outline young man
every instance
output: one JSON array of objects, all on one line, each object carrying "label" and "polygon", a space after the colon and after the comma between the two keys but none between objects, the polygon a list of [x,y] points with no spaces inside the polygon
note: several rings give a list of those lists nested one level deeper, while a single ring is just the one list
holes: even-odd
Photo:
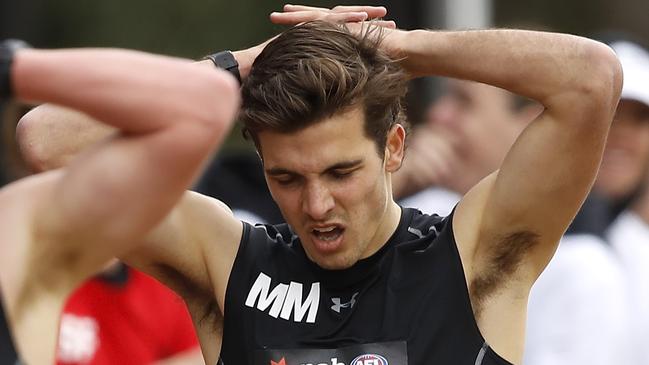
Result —
[{"label": "young man", "polygon": [[0,284],[4,307],[20,358],[27,364],[53,364],[60,314],[67,296],[85,279],[97,272],[116,254],[123,254],[144,237],[173,207],[199,171],[202,164],[227,133],[238,104],[238,95],[234,79],[225,73],[193,66],[188,61],[121,50],[69,50],[47,51],[16,49],[10,41],[0,45],[0,97],[13,97],[25,101],[46,101],[77,109],[116,128],[119,132],[86,152],[64,169],[40,174],[18,181],[0,190]]},{"label": "young man", "polygon": [[[373,32],[358,34],[358,25],[350,23],[353,33],[326,22],[308,22],[284,32],[259,52],[259,47],[235,53],[244,82],[242,118],[261,155],[269,188],[289,225],[253,227],[238,221],[217,202],[190,192],[144,244],[124,256],[127,261],[159,278],[183,295],[193,316],[207,363],[242,364],[499,364],[521,363],[527,299],[530,288],[552,256],[558,241],[581,204],[592,183],[621,86],[621,69],[615,56],[605,45],[569,35],[507,30],[460,32],[399,31],[386,22],[381,42]],[[391,197],[391,174],[399,168],[403,157],[406,135],[400,102],[408,76],[441,75],[490,83],[540,101],[546,110],[521,134],[499,171],[484,179],[463,198],[453,214],[445,219],[400,208]],[[326,9],[286,5],[284,13],[270,15],[275,23],[292,24],[311,20],[354,21],[385,16],[384,8],[348,7]],[[56,129],[63,138],[44,142],[46,151],[74,141],[74,130],[66,129],[66,120],[53,110],[43,109],[25,119],[23,143],[30,154],[29,142]],[[46,159],[43,154],[33,153],[32,160]]]}]

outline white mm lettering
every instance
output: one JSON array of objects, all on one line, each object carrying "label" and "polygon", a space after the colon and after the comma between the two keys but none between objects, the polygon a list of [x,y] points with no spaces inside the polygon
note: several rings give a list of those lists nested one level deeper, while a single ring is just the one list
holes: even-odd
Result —
[{"label": "white mm lettering", "polygon": [[271,278],[263,273],[260,273],[248,294],[245,305],[254,309],[258,297],[259,299],[257,307],[260,311],[265,311],[270,306],[271,302],[273,305],[269,313],[270,316],[277,318],[284,302],[288,288],[288,285],[284,284],[279,284],[269,293],[271,281]]},{"label": "white mm lettering", "polygon": [[270,292],[271,278],[264,273],[260,273],[250,291],[246,300],[245,305],[249,307],[254,308],[257,302],[257,309],[264,311],[273,303],[269,315],[275,318],[279,316],[288,321],[294,310],[294,322],[301,322],[308,310],[306,323],[315,323],[320,297],[320,287],[319,283],[312,283],[310,291],[305,301],[302,302],[303,284],[290,281],[290,285],[283,284],[279,284]]}]

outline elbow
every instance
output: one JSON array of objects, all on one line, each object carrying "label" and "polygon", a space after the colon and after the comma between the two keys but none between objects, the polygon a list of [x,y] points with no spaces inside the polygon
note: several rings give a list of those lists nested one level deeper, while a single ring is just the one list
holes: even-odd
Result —
[{"label": "elbow", "polygon": [[41,130],[43,128],[41,115],[43,106],[34,109],[23,116],[19,121],[16,128],[16,138],[20,152],[24,160],[34,172],[41,172],[53,169],[58,167],[48,153],[46,147],[45,139]]},{"label": "elbow", "polygon": [[239,108],[239,93],[238,84],[233,77],[218,70],[212,69],[193,68],[189,70],[181,85],[182,92],[175,91],[169,94],[171,100],[175,101],[171,106],[176,109],[171,113],[164,113],[163,118],[162,129],[167,130],[174,136],[174,151],[175,155],[193,156],[197,153],[203,154],[210,153],[221,145],[231,128]]},{"label": "elbow", "polygon": [[203,126],[212,133],[221,134],[228,133],[239,109],[240,101],[240,94],[238,82],[229,73],[219,70],[209,70],[209,74],[205,74],[200,83],[196,83],[196,97],[191,99],[195,102],[200,99],[202,107],[195,107],[194,110],[199,113],[196,119],[201,121]]},{"label": "elbow", "polygon": [[618,104],[623,84],[623,73],[621,63],[612,49],[606,45],[601,43],[592,41],[587,50],[585,57],[587,64],[586,68],[588,72],[586,77],[582,77],[582,84],[580,85],[581,97],[588,101],[586,104],[588,108],[601,115],[605,115],[608,117],[603,119],[608,123],[612,122],[612,118]]},{"label": "elbow", "polygon": [[46,170],[46,160],[44,157],[44,153],[37,142],[34,131],[36,128],[37,123],[33,115],[33,110],[23,116],[19,121],[16,127],[16,138],[20,152],[24,160],[34,172],[41,172]]}]

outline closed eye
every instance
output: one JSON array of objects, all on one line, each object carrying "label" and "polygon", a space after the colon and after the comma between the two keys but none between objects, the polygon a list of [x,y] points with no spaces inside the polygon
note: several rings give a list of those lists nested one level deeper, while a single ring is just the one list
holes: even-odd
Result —
[{"label": "closed eye", "polygon": [[333,170],[329,172],[329,175],[333,178],[337,180],[342,180],[351,177],[352,175],[357,169],[353,169],[349,170]]},{"label": "closed eye", "polygon": [[290,175],[286,175],[288,176],[279,176],[273,177],[273,180],[277,182],[280,185],[284,186],[288,186],[294,184],[298,179],[297,177]]},{"label": "closed eye", "polygon": [[277,177],[273,179],[278,183],[278,184],[286,186],[294,183],[296,179],[293,177]]}]

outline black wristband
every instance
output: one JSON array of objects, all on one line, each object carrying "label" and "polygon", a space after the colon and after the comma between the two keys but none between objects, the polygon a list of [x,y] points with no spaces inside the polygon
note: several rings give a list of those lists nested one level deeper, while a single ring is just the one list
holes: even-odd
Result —
[{"label": "black wristband", "polygon": [[241,85],[241,78],[239,70],[239,65],[233,55],[231,51],[222,51],[217,53],[209,55],[204,57],[204,59],[208,59],[212,61],[215,65],[217,67],[225,70],[232,74],[238,81]]},{"label": "black wristband", "polygon": [[13,97],[13,90],[11,76],[11,68],[16,50],[29,47],[25,42],[13,39],[11,39],[0,42],[0,100],[9,99]]}]

